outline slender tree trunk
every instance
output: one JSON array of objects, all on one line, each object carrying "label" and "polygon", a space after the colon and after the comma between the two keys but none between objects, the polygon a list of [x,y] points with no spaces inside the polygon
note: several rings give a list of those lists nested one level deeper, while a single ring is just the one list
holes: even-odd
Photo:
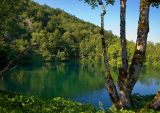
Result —
[{"label": "slender tree trunk", "polygon": [[154,98],[147,106],[147,108],[152,109],[160,110],[160,91],[158,91],[158,92]]},{"label": "slender tree trunk", "polygon": [[[152,101],[147,105],[147,108],[151,109],[160,110],[160,91],[158,91],[156,95]],[[150,0],[151,3],[160,4],[160,0]]]},{"label": "slender tree trunk", "polygon": [[122,52],[122,68],[126,73],[128,68],[128,64],[127,49],[126,34],[126,25],[125,27],[126,23],[126,0],[120,0],[120,37]]},{"label": "slender tree trunk", "polygon": [[128,79],[127,83],[127,87],[128,91],[127,92],[129,95],[130,96],[132,92],[133,88],[139,77],[140,72],[145,59],[146,54],[146,50],[147,40],[149,29],[149,12],[150,4],[148,0],[140,0],[140,13],[138,26],[137,37],[136,45],[135,50],[134,57],[133,55],[132,61],[130,66],[129,71],[127,78]]},{"label": "slender tree trunk", "polygon": [[118,84],[119,89],[120,93],[120,103],[121,107],[130,107],[132,105],[131,102],[130,96],[127,93],[127,89],[126,85],[127,79],[128,61],[127,50],[126,33],[126,29],[125,31],[126,27],[125,25],[126,23],[126,0],[120,0],[120,35],[121,47],[122,51],[121,49],[122,59],[122,68],[119,68]]},{"label": "slender tree trunk", "polygon": [[149,29],[149,11],[150,5],[149,0],[140,0],[140,11],[138,27],[137,34],[137,38],[135,50],[130,67],[128,68],[127,49],[126,45],[127,46],[125,34],[125,28],[126,8],[126,0],[122,0],[120,1],[121,7],[121,17],[120,15],[121,21],[121,30],[120,34],[121,34],[120,40],[121,38],[122,57],[122,67],[119,71],[118,84],[120,92],[120,98],[119,98],[113,79],[111,75],[110,69],[108,61],[105,38],[104,33],[104,22],[105,8],[102,7],[103,11],[103,12],[101,15],[101,31],[102,41],[102,45],[104,60],[106,71],[106,82],[105,84],[108,91],[113,104],[118,105],[115,107],[119,108],[126,107],[130,107],[132,106],[131,99],[130,99],[133,88],[139,77],[140,72],[145,59],[146,51],[147,40]]},{"label": "slender tree trunk", "polygon": [[111,100],[113,104],[113,105],[118,106],[119,98],[115,85],[113,79],[111,75],[110,68],[108,60],[106,45],[106,42],[104,32],[104,16],[106,13],[105,7],[103,5],[102,7],[103,11],[101,15],[101,30],[100,34],[101,32],[102,47],[104,59],[106,73],[105,78],[105,85],[108,92]]}]

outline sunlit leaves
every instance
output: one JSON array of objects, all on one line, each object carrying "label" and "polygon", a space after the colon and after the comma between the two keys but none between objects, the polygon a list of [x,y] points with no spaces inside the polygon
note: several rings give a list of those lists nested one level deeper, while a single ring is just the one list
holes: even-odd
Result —
[{"label": "sunlit leaves", "polygon": [[59,97],[45,101],[38,98],[31,96],[32,97],[28,97],[17,94],[1,91],[0,92],[0,112],[6,113],[10,112],[15,113],[21,113],[25,112],[30,113],[41,113],[39,112],[48,113],[69,113],[73,112],[74,113],[87,112],[85,113],[92,112],[90,113],[98,111],[92,106],[90,105],[82,105],[81,103],[75,102],[69,100],[65,100],[65,99]]},{"label": "sunlit leaves", "polygon": [[160,0],[149,0],[149,2],[150,2],[152,7],[154,7],[159,8],[160,2]]},{"label": "sunlit leaves", "polygon": [[[98,6],[99,2],[99,0],[81,0],[79,1],[83,1],[91,6],[93,7],[91,8],[94,8]],[[106,5],[110,5],[108,4],[114,5],[115,0],[102,0],[103,4]]]}]

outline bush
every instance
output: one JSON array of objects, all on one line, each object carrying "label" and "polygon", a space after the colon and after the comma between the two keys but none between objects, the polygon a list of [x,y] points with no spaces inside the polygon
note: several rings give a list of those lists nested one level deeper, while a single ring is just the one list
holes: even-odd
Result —
[{"label": "bush", "polygon": [[132,98],[134,106],[132,108],[128,109],[122,109],[118,110],[113,106],[106,111],[103,109],[102,105],[100,105],[100,109],[98,110],[94,107],[91,105],[84,105],[78,102],[76,102],[59,97],[47,100],[43,100],[36,97],[30,96],[23,96],[19,94],[13,93],[12,92],[0,91],[0,113],[107,113],[105,112],[110,113],[160,113],[159,111],[155,111],[151,109],[146,109],[145,105],[151,100],[154,98],[154,95],[150,95],[142,96],[138,94],[133,95]]},{"label": "bush", "polygon": [[28,97],[13,93],[2,91],[0,91],[0,113],[61,113],[81,113],[79,112],[88,113],[93,113],[98,112],[96,108],[95,108],[91,105],[83,105],[80,103],[68,100],[58,97],[57,97],[53,99],[46,100],[46,101],[32,96]]}]

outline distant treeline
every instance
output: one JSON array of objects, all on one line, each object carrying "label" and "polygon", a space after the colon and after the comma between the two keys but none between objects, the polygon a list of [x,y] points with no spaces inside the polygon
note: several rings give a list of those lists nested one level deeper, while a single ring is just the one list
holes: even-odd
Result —
[{"label": "distant treeline", "polygon": [[[53,9],[46,5],[43,6],[29,0],[19,0],[16,4],[13,13],[6,11],[5,13],[9,15],[3,19],[7,18],[6,24],[1,24],[4,29],[0,31],[1,32],[0,43],[0,69],[5,65],[19,53],[23,51],[27,46],[32,44],[37,43],[39,47],[31,51],[36,52],[42,56],[44,60],[66,60],[73,59],[94,61],[97,60],[102,60],[102,56],[100,33],[100,28],[88,22],[83,22],[85,21],[79,19],[74,16],[69,14],[62,10],[58,9]],[[113,35],[111,31],[105,31],[105,35],[108,42],[107,43],[109,59],[112,64],[120,64],[121,58],[120,59],[121,54],[120,49],[119,36]],[[160,43],[156,43],[148,42],[147,48],[147,52],[146,63],[154,65],[160,64]],[[129,62],[134,54],[135,43],[131,41],[127,41]]]}]

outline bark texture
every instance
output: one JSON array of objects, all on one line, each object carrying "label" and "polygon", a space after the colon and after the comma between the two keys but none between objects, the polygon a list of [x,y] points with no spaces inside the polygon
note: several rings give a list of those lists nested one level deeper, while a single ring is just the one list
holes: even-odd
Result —
[{"label": "bark texture", "polygon": [[131,100],[128,94],[127,93],[127,89],[126,85],[127,79],[125,78],[127,78],[128,62],[127,49],[126,34],[126,25],[125,27],[126,21],[126,0],[120,0],[120,36],[121,46],[122,62],[122,68],[119,68],[118,86],[119,87],[120,95],[120,103],[121,107],[129,107],[133,104],[131,104]]},{"label": "bark texture", "polygon": [[150,3],[148,1],[144,0],[140,0],[140,12],[138,25],[137,38],[135,50],[134,57],[133,55],[132,61],[130,66],[129,71],[127,78],[128,79],[127,86],[128,91],[127,92],[129,95],[130,96],[132,92],[133,88],[139,77],[140,72],[145,59],[146,54],[146,50],[147,40],[149,29],[149,13]]},{"label": "bark texture", "polygon": [[155,97],[147,106],[147,108],[152,109],[160,110],[160,92],[159,90]]},{"label": "bark texture", "polygon": [[[140,72],[144,62],[146,54],[146,50],[147,40],[149,29],[149,16],[150,0],[140,0],[140,9],[137,34],[137,39],[135,48],[135,52],[133,56],[131,64],[128,70],[128,65],[127,48],[125,28],[126,10],[126,0],[120,0],[120,6],[121,4],[120,10],[121,8],[121,13],[120,17],[121,21],[120,25],[121,27],[120,36],[122,52],[122,68],[119,69],[119,72],[118,83],[120,98],[118,95],[113,79],[111,75],[110,68],[108,61],[108,59],[106,47],[106,42],[104,34],[104,16],[106,13],[106,11],[104,6],[102,3],[102,7],[103,11],[101,15],[101,31],[102,45],[104,60],[106,71],[106,78],[105,76],[106,81],[105,86],[106,84],[106,89],[108,90],[111,100],[116,106],[118,108],[125,108],[130,107],[132,106],[131,95],[133,88],[139,77]],[[158,101],[155,101],[160,103],[160,96],[156,96],[158,97]],[[160,104],[159,104],[156,106],[160,106]]]},{"label": "bark texture", "polygon": [[125,28],[126,22],[126,0],[120,0],[120,38],[121,42],[122,54],[122,69],[127,72],[128,67],[128,63],[127,50],[126,35],[126,26]]},{"label": "bark texture", "polygon": [[108,92],[111,100],[113,104],[113,105],[118,106],[119,98],[116,88],[115,84],[114,83],[113,79],[111,75],[110,68],[108,60],[106,45],[106,42],[104,32],[104,15],[106,14],[106,10],[104,5],[102,5],[102,8],[103,12],[101,14],[101,31],[100,31],[102,43],[102,47],[104,59],[106,73],[105,78],[105,85]]}]

